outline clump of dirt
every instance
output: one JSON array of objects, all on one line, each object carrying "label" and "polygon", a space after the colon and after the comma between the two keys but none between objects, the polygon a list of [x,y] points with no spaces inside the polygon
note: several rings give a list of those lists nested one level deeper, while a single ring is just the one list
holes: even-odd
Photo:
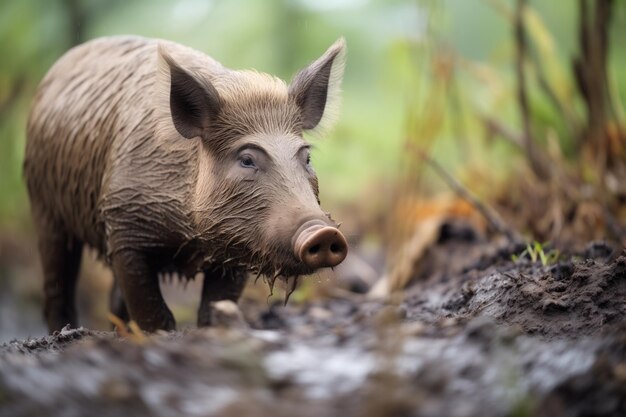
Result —
[{"label": "clump of dirt", "polygon": [[607,248],[600,250],[601,245],[595,245],[592,252],[598,258],[582,260],[566,260],[554,265],[542,265],[537,262],[524,261],[516,263],[511,261],[501,262],[483,270],[476,269],[442,280],[418,282],[407,301],[408,309],[423,313],[413,308],[420,305],[456,319],[465,320],[482,315],[492,317],[498,322],[519,326],[526,334],[536,334],[548,337],[578,337],[584,335],[595,335],[626,316],[626,255],[626,250],[620,256],[611,256],[612,252]]},{"label": "clump of dirt", "polygon": [[34,355],[43,352],[58,352],[63,350],[68,346],[86,338],[105,335],[105,332],[94,331],[82,328],[72,329],[66,326],[63,330],[55,332],[51,335],[39,338],[30,338],[24,341],[19,341],[15,340],[5,344],[0,345],[0,358],[4,355],[18,353],[26,355]]},{"label": "clump of dirt", "polygon": [[520,325],[526,333],[537,333],[547,337],[594,335],[626,316],[626,253],[612,263],[606,264],[591,259],[583,262],[565,262],[549,267],[536,268],[530,265],[522,270],[510,271],[501,275],[493,275],[484,281],[492,290],[475,292],[475,296],[469,298],[463,312],[474,315],[478,311],[507,323]]}]

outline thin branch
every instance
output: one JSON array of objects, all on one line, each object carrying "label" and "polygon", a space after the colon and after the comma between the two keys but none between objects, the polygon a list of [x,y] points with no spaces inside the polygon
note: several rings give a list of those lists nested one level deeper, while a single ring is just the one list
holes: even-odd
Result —
[{"label": "thin branch", "polygon": [[67,14],[68,15],[69,23],[68,27],[71,46],[77,45],[85,41],[85,32],[86,14],[82,3],[78,0],[65,0],[64,3]]},{"label": "thin branch", "polygon": [[524,64],[527,46],[525,35],[525,29],[523,23],[523,13],[526,1],[524,0],[517,0],[517,7],[514,16],[514,20],[516,47],[516,62],[517,84],[517,94],[522,124],[523,134],[522,138],[526,149],[530,157],[532,154],[531,150],[533,145],[530,121],[530,113],[526,88],[526,77]]},{"label": "thin branch", "polygon": [[530,115],[530,108],[527,95],[526,80],[525,63],[528,47],[526,37],[524,21],[524,11],[526,7],[527,0],[517,0],[514,16],[514,24],[516,48],[517,96],[522,124],[524,148],[532,170],[538,178],[547,178],[549,173],[542,159],[538,156],[532,133]]},{"label": "thin branch", "polygon": [[0,121],[2,121],[6,116],[6,118],[10,117],[9,112],[16,104],[26,89],[27,85],[26,79],[23,75],[17,77],[10,85],[9,89],[10,89],[9,93],[6,95],[5,99],[0,101]]},{"label": "thin branch", "polygon": [[448,185],[458,196],[466,201],[478,211],[485,219],[494,231],[505,236],[511,242],[519,242],[523,241],[518,233],[509,227],[495,210],[481,201],[457,180],[451,175],[435,160],[421,151],[417,151],[418,156],[425,162],[429,164],[433,169]]},{"label": "thin branch", "polygon": [[577,119],[575,113],[571,111],[570,107],[563,104],[550,83],[548,81],[543,66],[539,57],[534,57],[533,62],[536,72],[538,82],[540,87],[549,100],[550,100],[557,111],[558,111],[569,130],[570,135],[576,132],[580,129],[580,123]]},{"label": "thin branch", "polygon": [[483,116],[482,120],[487,130],[488,134],[493,134],[497,135],[501,137],[510,143],[522,150],[524,149],[523,135],[519,133],[514,131],[497,120],[491,117],[487,116]]},{"label": "thin branch", "polygon": [[573,66],[578,88],[584,100],[587,111],[587,124],[584,130],[579,146],[585,146],[585,142],[594,151],[598,167],[601,171],[605,171],[612,155],[607,154],[608,138],[606,134],[606,126],[609,114],[613,114],[610,98],[608,92],[609,88],[607,66],[609,43],[608,33],[610,28],[613,0],[597,0],[591,3],[586,0],[579,0],[579,29],[580,55],[574,59]]}]

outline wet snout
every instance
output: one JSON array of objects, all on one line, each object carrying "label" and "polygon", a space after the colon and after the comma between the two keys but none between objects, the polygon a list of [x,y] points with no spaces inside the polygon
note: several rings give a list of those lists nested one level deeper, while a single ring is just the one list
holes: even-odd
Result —
[{"label": "wet snout", "polygon": [[299,259],[307,266],[315,269],[327,267],[333,267],[339,264],[345,259],[348,249],[347,241],[341,232],[335,227],[331,226],[320,220],[313,220],[305,223],[299,228],[294,237],[294,251],[297,258]]}]

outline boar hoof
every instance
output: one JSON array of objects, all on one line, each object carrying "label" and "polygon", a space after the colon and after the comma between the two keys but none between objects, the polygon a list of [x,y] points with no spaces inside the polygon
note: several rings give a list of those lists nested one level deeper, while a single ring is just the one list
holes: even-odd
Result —
[{"label": "boar hoof", "polygon": [[236,327],[248,327],[237,304],[229,300],[223,300],[215,303],[214,302],[212,314],[212,324],[216,326],[227,327],[231,328]]}]

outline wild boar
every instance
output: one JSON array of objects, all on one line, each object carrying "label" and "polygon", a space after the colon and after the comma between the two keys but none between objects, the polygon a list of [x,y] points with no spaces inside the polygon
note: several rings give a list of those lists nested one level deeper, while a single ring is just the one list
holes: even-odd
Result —
[{"label": "wild boar", "polygon": [[24,170],[44,275],[45,315],[50,332],[69,324],[76,327],[75,290],[83,246],[93,247],[112,268],[115,282],[109,299],[112,313],[126,320],[133,319],[146,331],[175,329],[175,321],[162,296],[158,276],[171,271],[188,278],[204,271],[202,296],[197,325],[209,325],[212,302],[225,299],[237,302],[249,271],[269,277],[296,277],[339,264],[347,254],[347,242],[332,219],[319,206],[317,177],[310,163],[310,147],[302,133],[327,127],[334,117],[344,65],[345,41],[340,38],[321,57],[295,75],[290,85],[263,72],[230,70],[204,54],[173,42],[135,37],[99,38],[71,49],[53,65],[39,86],[28,118]]}]

